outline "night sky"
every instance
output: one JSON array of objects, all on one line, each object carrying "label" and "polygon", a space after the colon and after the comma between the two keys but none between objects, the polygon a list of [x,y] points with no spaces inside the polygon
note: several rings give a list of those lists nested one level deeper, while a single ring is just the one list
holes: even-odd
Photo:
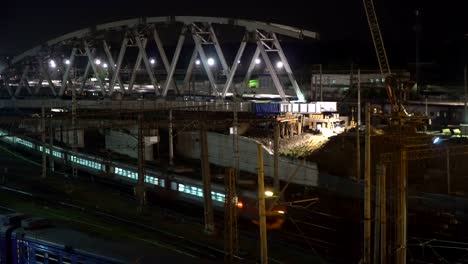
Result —
[{"label": "night sky", "polygon": [[[322,35],[319,42],[309,41],[289,45],[301,53],[297,56],[302,58],[304,63],[322,63],[331,68],[347,68],[352,62],[362,67],[377,68],[377,64],[364,11],[362,5],[362,0],[278,1],[191,1],[172,0],[168,1],[150,1],[143,3],[136,1],[108,1],[104,0],[64,1],[38,1],[27,0],[3,3],[0,18],[0,56],[12,56],[50,39],[75,30],[101,23],[142,16],[159,16],[182,15],[230,17],[280,23],[316,31]],[[462,78],[462,68],[467,60],[468,40],[464,37],[468,30],[468,17],[462,1],[435,1],[374,0],[376,6],[382,32],[392,68],[409,68],[415,61],[415,10],[419,8],[421,16],[420,61],[426,63],[424,67],[436,76],[435,81],[447,83],[459,82]]]}]

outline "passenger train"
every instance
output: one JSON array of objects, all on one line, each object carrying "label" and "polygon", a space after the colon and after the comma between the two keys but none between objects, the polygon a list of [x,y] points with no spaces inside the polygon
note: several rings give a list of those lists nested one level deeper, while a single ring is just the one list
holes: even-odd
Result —
[{"label": "passenger train", "polygon": [[156,250],[156,248],[147,244],[136,241],[129,243],[120,243],[102,236],[98,237],[82,232],[59,226],[53,226],[47,219],[39,217],[28,217],[22,214],[14,213],[12,214],[0,215],[0,264],[109,264],[138,263],[155,263],[155,259],[162,262],[168,261],[183,262],[193,262],[193,258],[167,252],[167,249],[161,250]]},{"label": "passenger train", "polygon": [[[46,154],[53,158],[55,162],[70,166],[73,164],[79,169],[97,176],[109,175],[113,180],[131,185],[136,185],[138,178],[138,170],[136,166],[113,161],[107,161],[100,157],[76,152],[55,146],[50,147],[47,143],[45,149]],[[159,171],[154,169],[147,169],[145,176],[145,183],[148,188],[147,190],[163,197],[198,205],[203,205],[203,184],[201,180],[166,172]],[[256,191],[242,190],[238,190],[238,197],[234,202],[237,206],[239,216],[256,223],[258,219],[258,200]],[[6,143],[34,153],[39,154],[44,150],[42,143],[33,139],[24,137],[10,136],[4,131],[0,131],[0,140]],[[287,206],[275,203],[272,207],[273,199],[266,199],[266,208],[272,208],[267,214],[267,227],[270,229],[280,229],[284,221]],[[214,210],[224,211],[225,199],[224,185],[213,183],[211,185],[211,192]]]}]

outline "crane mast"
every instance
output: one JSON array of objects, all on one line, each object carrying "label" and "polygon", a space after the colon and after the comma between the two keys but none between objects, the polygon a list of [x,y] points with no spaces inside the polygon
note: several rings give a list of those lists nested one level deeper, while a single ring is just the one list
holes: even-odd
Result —
[{"label": "crane mast", "polygon": [[389,100],[392,107],[392,112],[397,112],[399,109],[393,90],[392,83],[394,83],[394,80],[387,80],[387,78],[391,76],[391,72],[384,44],[379,25],[374,5],[373,0],[363,0],[363,3],[367,18],[369,27],[371,34],[381,74],[386,79],[385,83],[385,87],[387,94]]}]

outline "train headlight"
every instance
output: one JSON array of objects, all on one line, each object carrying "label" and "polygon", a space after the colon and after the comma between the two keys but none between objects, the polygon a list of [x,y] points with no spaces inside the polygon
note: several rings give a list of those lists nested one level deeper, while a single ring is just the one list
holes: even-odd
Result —
[{"label": "train headlight", "polygon": [[278,210],[277,213],[282,214],[286,213],[285,212],[281,210]]},{"label": "train headlight", "polygon": [[265,192],[265,196],[268,197],[272,197],[274,193],[272,191],[268,190],[266,191]]}]

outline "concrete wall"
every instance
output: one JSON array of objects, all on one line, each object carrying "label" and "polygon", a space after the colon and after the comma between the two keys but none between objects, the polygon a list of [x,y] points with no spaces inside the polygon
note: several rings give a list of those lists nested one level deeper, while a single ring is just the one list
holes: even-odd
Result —
[{"label": "concrete wall", "polygon": [[[128,156],[134,158],[138,158],[138,154],[137,150],[138,142],[136,136],[132,135],[119,131],[110,130],[105,133],[105,142],[106,148],[120,154]],[[154,159],[153,154],[153,145],[145,145],[145,160],[150,161]]]},{"label": "concrete wall", "polygon": [[[209,152],[209,161],[213,164],[225,167],[230,167],[234,166],[233,144],[233,137],[230,135],[226,135],[208,132]],[[257,141],[244,137],[239,137],[240,161],[240,165],[241,171],[257,174]],[[178,155],[188,158],[195,159],[200,159],[199,131],[195,132],[190,132],[178,133],[176,149]],[[317,186],[318,182],[318,173],[317,164],[310,162],[304,162],[291,182],[304,185],[313,186]],[[286,181],[287,179],[301,162],[300,161],[281,157],[279,167],[279,176],[281,180]],[[264,172],[266,177],[273,177],[273,154],[264,146]]]}]

